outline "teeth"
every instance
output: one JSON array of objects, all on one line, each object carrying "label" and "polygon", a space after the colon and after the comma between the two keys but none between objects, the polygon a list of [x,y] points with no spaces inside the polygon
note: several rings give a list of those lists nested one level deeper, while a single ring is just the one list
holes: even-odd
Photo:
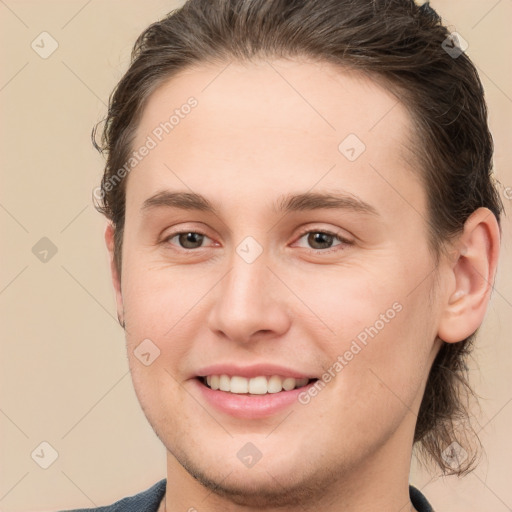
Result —
[{"label": "teeth", "polygon": [[[242,380],[246,382],[248,381],[248,385],[249,393],[254,394],[266,394],[268,391],[267,378],[263,376],[259,377],[256,377],[249,380],[245,378],[241,377],[232,377],[231,384],[236,379]],[[235,386],[234,386],[229,390],[234,393],[239,393]]]},{"label": "teeth", "polygon": [[219,381],[219,389],[222,391],[230,391],[230,380],[229,376],[225,375],[221,375]]},{"label": "teeth", "polygon": [[269,393],[273,393],[280,392],[282,389],[282,379],[278,376],[272,376],[268,381],[268,391]]},{"label": "teeth", "polygon": [[257,393],[251,388],[250,384],[247,379],[236,376],[231,378],[229,386],[230,386],[229,391],[236,393],[249,393],[249,388],[251,393]]},{"label": "teeth", "polygon": [[277,393],[283,390],[288,391],[304,386],[310,381],[307,378],[299,379],[274,375],[268,378],[265,376],[260,376],[248,379],[240,376],[229,377],[226,373],[221,375],[211,375],[206,377],[206,383],[211,389],[224,391],[239,394],[248,394],[246,393],[261,395],[269,393]]}]

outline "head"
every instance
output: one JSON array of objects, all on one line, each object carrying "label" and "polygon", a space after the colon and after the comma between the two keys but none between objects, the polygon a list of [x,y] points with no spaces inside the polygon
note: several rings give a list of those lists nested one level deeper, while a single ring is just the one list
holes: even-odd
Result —
[{"label": "head", "polygon": [[[137,395],[155,432],[180,463],[205,484],[217,485],[215,461],[226,458],[223,475],[234,472],[224,491],[235,496],[243,482],[258,493],[269,473],[290,489],[313,479],[321,467],[332,474],[362,466],[373,457],[387,457],[398,445],[415,445],[445,472],[466,472],[474,459],[459,433],[467,415],[466,359],[487,306],[496,269],[501,203],[492,181],[492,146],[482,85],[467,54],[449,55],[442,44],[450,34],[432,9],[406,0],[344,1],[192,0],[145,30],[134,45],[131,65],[113,92],[99,148],[107,157],[98,208],[110,220],[106,232],[119,315],[126,329],[130,365]],[[228,416],[201,403],[197,380],[200,368],[217,363],[249,364],[272,361],[287,364],[319,380],[319,385],[293,406],[294,414],[248,420]],[[249,475],[236,456],[239,448],[250,442],[264,455]],[[147,338],[160,354],[150,366],[142,365],[133,352]],[[442,452],[456,440],[471,455],[454,468]],[[314,193],[344,196],[337,202]],[[168,192],[184,192],[178,199]],[[198,203],[196,193],[208,200]]]}]

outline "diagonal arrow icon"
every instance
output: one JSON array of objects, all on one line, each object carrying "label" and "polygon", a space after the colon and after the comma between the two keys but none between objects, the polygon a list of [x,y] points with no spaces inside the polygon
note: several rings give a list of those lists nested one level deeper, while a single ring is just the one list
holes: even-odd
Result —
[{"label": "diagonal arrow icon", "polygon": [[153,341],[149,339],[144,339],[134,350],[134,354],[137,359],[143,364],[147,366],[151,365],[160,355],[160,349]]},{"label": "diagonal arrow icon", "polygon": [[263,251],[262,247],[252,236],[248,236],[237,245],[236,251],[245,262],[250,264],[256,260],[260,256]]},{"label": "diagonal arrow icon", "polygon": [[242,463],[249,469],[253,467],[262,457],[262,452],[251,442],[247,443],[237,452],[237,456]]},{"label": "diagonal arrow icon", "polygon": [[58,251],[57,247],[48,237],[42,237],[32,248],[32,252],[42,263],[46,263],[50,261],[55,255]]},{"label": "diagonal arrow icon", "polygon": [[36,464],[43,469],[47,469],[58,459],[59,455],[57,451],[49,442],[43,441],[31,452],[31,457]]}]

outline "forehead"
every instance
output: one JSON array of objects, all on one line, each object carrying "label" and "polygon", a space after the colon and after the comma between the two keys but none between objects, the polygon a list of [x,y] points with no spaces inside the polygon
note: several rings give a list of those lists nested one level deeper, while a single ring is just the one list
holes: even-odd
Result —
[{"label": "forehead", "polygon": [[[370,185],[369,179],[380,182],[381,195],[405,182],[415,180],[417,173],[410,170],[413,125],[408,111],[396,97],[367,76],[326,63],[294,60],[261,61],[247,63],[231,62],[219,64],[203,64],[185,69],[159,86],[147,102],[136,133],[133,149],[140,148],[150,138],[156,145],[130,175],[129,181],[137,181],[137,187],[129,187],[140,199],[171,183],[173,187],[210,190],[222,198],[222,192],[237,188],[250,201],[251,193],[261,190],[292,188],[311,189],[317,182],[326,187],[349,185],[360,189]],[[191,97],[195,106],[189,107]],[[187,181],[180,183],[179,176]]]},{"label": "forehead", "polygon": [[[291,131],[308,131],[339,139],[347,131],[371,138],[371,132],[380,125],[380,133],[386,132],[389,138],[407,133],[412,127],[411,119],[406,109],[392,93],[361,72],[347,69],[328,63],[303,60],[260,60],[244,63],[234,61],[216,64],[204,63],[185,68],[159,86],[151,95],[144,110],[137,132],[139,137],[150,131],[193,97],[197,100],[199,108],[194,110],[195,129],[209,128],[213,125],[227,129],[231,128],[233,135],[264,135],[243,130],[259,123],[265,123],[268,132],[278,131],[282,136]],[[387,131],[393,125],[393,132]],[[204,125],[209,120],[210,126]]]}]

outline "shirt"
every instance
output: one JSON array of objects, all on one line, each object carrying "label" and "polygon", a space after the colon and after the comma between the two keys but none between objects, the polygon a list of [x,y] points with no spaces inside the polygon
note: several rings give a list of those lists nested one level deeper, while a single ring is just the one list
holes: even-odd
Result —
[{"label": "shirt", "polygon": [[[59,512],[157,512],[160,504],[164,496],[166,488],[166,479],[163,479],[148,489],[138,494],[120,500],[111,505],[102,507],[94,508],[70,510]],[[410,499],[417,512],[434,512],[431,506],[421,492],[413,486],[409,486]]]}]

